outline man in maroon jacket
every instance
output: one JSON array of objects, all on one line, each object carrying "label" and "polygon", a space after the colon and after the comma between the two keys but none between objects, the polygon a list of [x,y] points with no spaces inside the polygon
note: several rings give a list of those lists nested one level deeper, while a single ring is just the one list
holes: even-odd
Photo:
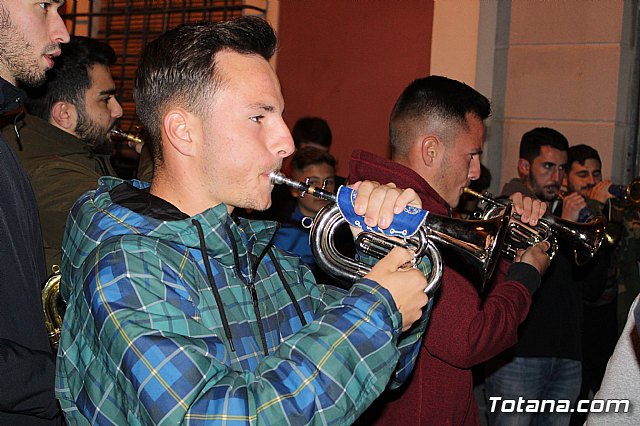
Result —
[{"label": "man in maroon jacket", "polygon": [[[481,299],[474,285],[455,262],[446,263],[443,278],[413,376],[402,390],[381,396],[360,420],[358,424],[403,425],[479,425],[478,409],[473,395],[471,367],[491,358],[516,342],[518,326],[526,317],[531,303],[531,296],[540,284],[540,276],[548,267],[547,242],[519,253],[514,263],[503,261],[498,266],[492,289]],[[395,183],[400,188],[413,188],[421,198],[424,208],[437,215],[451,215],[451,209],[457,206],[464,187],[480,176],[480,157],[483,148],[485,127],[482,121],[490,115],[490,103],[484,96],[465,84],[443,77],[432,76],[415,81],[406,88],[394,106],[390,122],[390,138],[393,162],[363,151],[354,151],[350,166],[350,179],[354,181],[366,179]],[[546,209],[543,203],[518,194],[512,198],[516,212],[522,215],[522,220],[534,225]]]}]

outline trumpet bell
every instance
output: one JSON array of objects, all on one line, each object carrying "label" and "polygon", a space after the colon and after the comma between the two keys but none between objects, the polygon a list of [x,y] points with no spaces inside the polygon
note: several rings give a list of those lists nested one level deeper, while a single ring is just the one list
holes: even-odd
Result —
[{"label": "trumpet bell", "polygon": [[564,220],[554,216],[545,216],[545,220],[549,221],[554,231],[561,240],[569,242],[572,246],[574,255],[574,260],[577,265],[582,265],[590,261],[600,248],[606,237],[606,221],[604,216],[599,215],[594,217],[589,221],[585,223],[578,223]]}]

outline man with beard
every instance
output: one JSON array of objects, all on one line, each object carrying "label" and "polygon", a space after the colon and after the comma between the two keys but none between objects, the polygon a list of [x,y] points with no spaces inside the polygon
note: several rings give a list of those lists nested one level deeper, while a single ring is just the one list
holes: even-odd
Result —
[{"label": "man with beard", "polygon": [[[600,249],[594,258],[586,267],[589,273],[583,274],[588,282],[582,285],[591,291],[584,294],[584,313],[582,342],[583,348],[582,371],[582,380],[580,399],[586,399],[599,390],[608,362],[615,348],[618,337],[616,304],[618,283],[618,269],[614,247],[609,246]],[[603,180],[600,157],[596,149],[584,144],[569,147],[568,154],[568,168],[564,182],[569,194],[563,198],[563,204],[572,206],[573,214],[572,220],[576,221],[580,218],[601,214],[614,207],[608,201],[615,197],[608,191],[612,184],[611,180]],[[575,412],[572,417],[572,424],[583,424],[587,417],[587,413]]]},{"label": "man with beard", "polygon": [[109,45],[91,38],[75,36],[62,49],[62,55],[54,60],[55,66],[47,72],[46,83],[42,86],[27,91],[29,98],[27,102],[28,115],[16,125],[20,138],[16,137],[13,125],[4,129],[5,135],[12,142],[32,182],[40,213],[46,264],[48,270],[59,263],[63,232],[68,213],[76,200],[85,192],[95,187],[99,177],[104,175],[117,176],[109,161],[112,148],[109,132],[122,113],[122,109],[115,97],[116,89],[109,67],[115,63],[117,55]]},{"label": "man with beard", "polygon": [[[544,400],[567,401],[573,406],[579,394],[581,382],[583,295],[592,292],[591,283],[585,280],[594,265],[593,261],[579,268],[574,264],[573,254],[567,244],[560,244],[558,252],[543,278],[541,287],[535,296],[528,316],[519,329],[517,344],[487,364],[486,394],[489,399],[488,412],[490,424],[499,425],[526,425],[531,424],[568,425],[572,414],[565,412],[502,412],[494,401],[513,400]],[[546,201],[554,214],[570,221],[577,221],[579,210],[586,205],[579,195],[573,195],[562,203],[558,195],[568,164],[568,142],[565,136],[553,129],[540,127],[523,134],[520,146],[520,156],[517,166],[519,177],[507,183],[502,191],[503,197],[518,192]]]},{"label": "man with beard", "polygon": [[[40,300],[40,288],[46,277],[36,201],[27,176],[14,152],[0,134],[0,257],[2,264],[0,271],[0,425],[52,425],[60,423],[60,415],[54,395],[54,362],[44,325]],[[60,54],[60,43],[68,43],[69,35],[58,12],[63,1],[36,2],[21,0],[0,0],[0,109],[3,113],[18,108],[25,94],[16,88],[18,81],[32,85],[42,84],[46,70],[53,66],[53,58]]]}]

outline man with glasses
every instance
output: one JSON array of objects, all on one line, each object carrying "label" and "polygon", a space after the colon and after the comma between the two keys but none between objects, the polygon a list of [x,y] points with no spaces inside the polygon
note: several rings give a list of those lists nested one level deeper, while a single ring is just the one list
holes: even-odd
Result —
[{"label": "man with glasses", "polygon": [[[323,283],[334,282],[334,279],[328,279],[327,275],[317,266],[309,242],[309,226],[316,215],[328,202],[312,196],[306,196],[298,190],[291,188],[290,193],[297,200],[296,207],[287,220],[282,222],[281,226],[274,238],[274,245],[300,256],[304,263],[311,268],[317,281]],[[303,146],[296,151],[291,160],[291,176],[293,180],[304,182],[308,180],[308,184],[317,187],[322,187],[329,192],[336,192],[336,180],[335,171],[336,159],[327,151],[314,146]],[[350,250],[346,253],[352,253],[353,241],[347,226],[344,230],[340,227],[336,233],[336,245],[341,251]]]}]

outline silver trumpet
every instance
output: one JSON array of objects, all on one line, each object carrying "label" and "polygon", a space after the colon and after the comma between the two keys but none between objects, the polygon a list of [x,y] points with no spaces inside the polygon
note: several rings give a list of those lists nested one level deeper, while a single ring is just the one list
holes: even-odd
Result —
[{"label": "silver trumpet", "polygon": [[[601,216],[596,216],[586,223],[579,223],[561,219],[550,214],[545,214],[534,228],[522,222],[518,215],[514,215],[509,224],[509,234],[502,250],[503,254],[507,257],[513,259],[518,249],[524,249],[543,241],[549,242],[550,246],[548,253],[552,260],[558,250],[558,239],[572,246],[574,253],[574,260],[577,265],[582,265],[590,260],[600,248],[605,235],[605,219]],[[465,187],[464,192],[476,197],[485,204],[484,208],[476,212],[482,219],[487,219],[499,214],[509,202],[495,199]]]},{"label": "silver trumpet", "polygon": [[[500,255],[500,248],[507,234],[510,210],[508,208],[504,215],[487,220],[478,220],[466,221],[430,214],[415,236],[408,238],[390,238],[385,235],[371,232],[361,232],[356,239],[356,246],[361,252],[379,259],[383,257],[395,246],[400,246],[414,251],[416,261],[420,261],[425,255],[430,259],[432,266],[431,274],[427,277],[428,284],[425,293],[433,294],[440,284],[443,268],[443,260],[438,248],[447,249],[465,264],[471,267],[479,275],[478,286],[479,292],[483,292],[492,275]],[[337,279],[344,281],[354,281],[364,276],[371,270],[371,266],[342,255],[335,246],[333,235],[338,226],[348,223],[341,214],[336,202],[337,198],[334,194],[308,184],[291,180],[278,173],[270,173],[270,179],[275,184],[283,184],[297,189],[302,192],[330,202],[314,218],[310,228],[310,245],[317,264],[327,273]]]}]

